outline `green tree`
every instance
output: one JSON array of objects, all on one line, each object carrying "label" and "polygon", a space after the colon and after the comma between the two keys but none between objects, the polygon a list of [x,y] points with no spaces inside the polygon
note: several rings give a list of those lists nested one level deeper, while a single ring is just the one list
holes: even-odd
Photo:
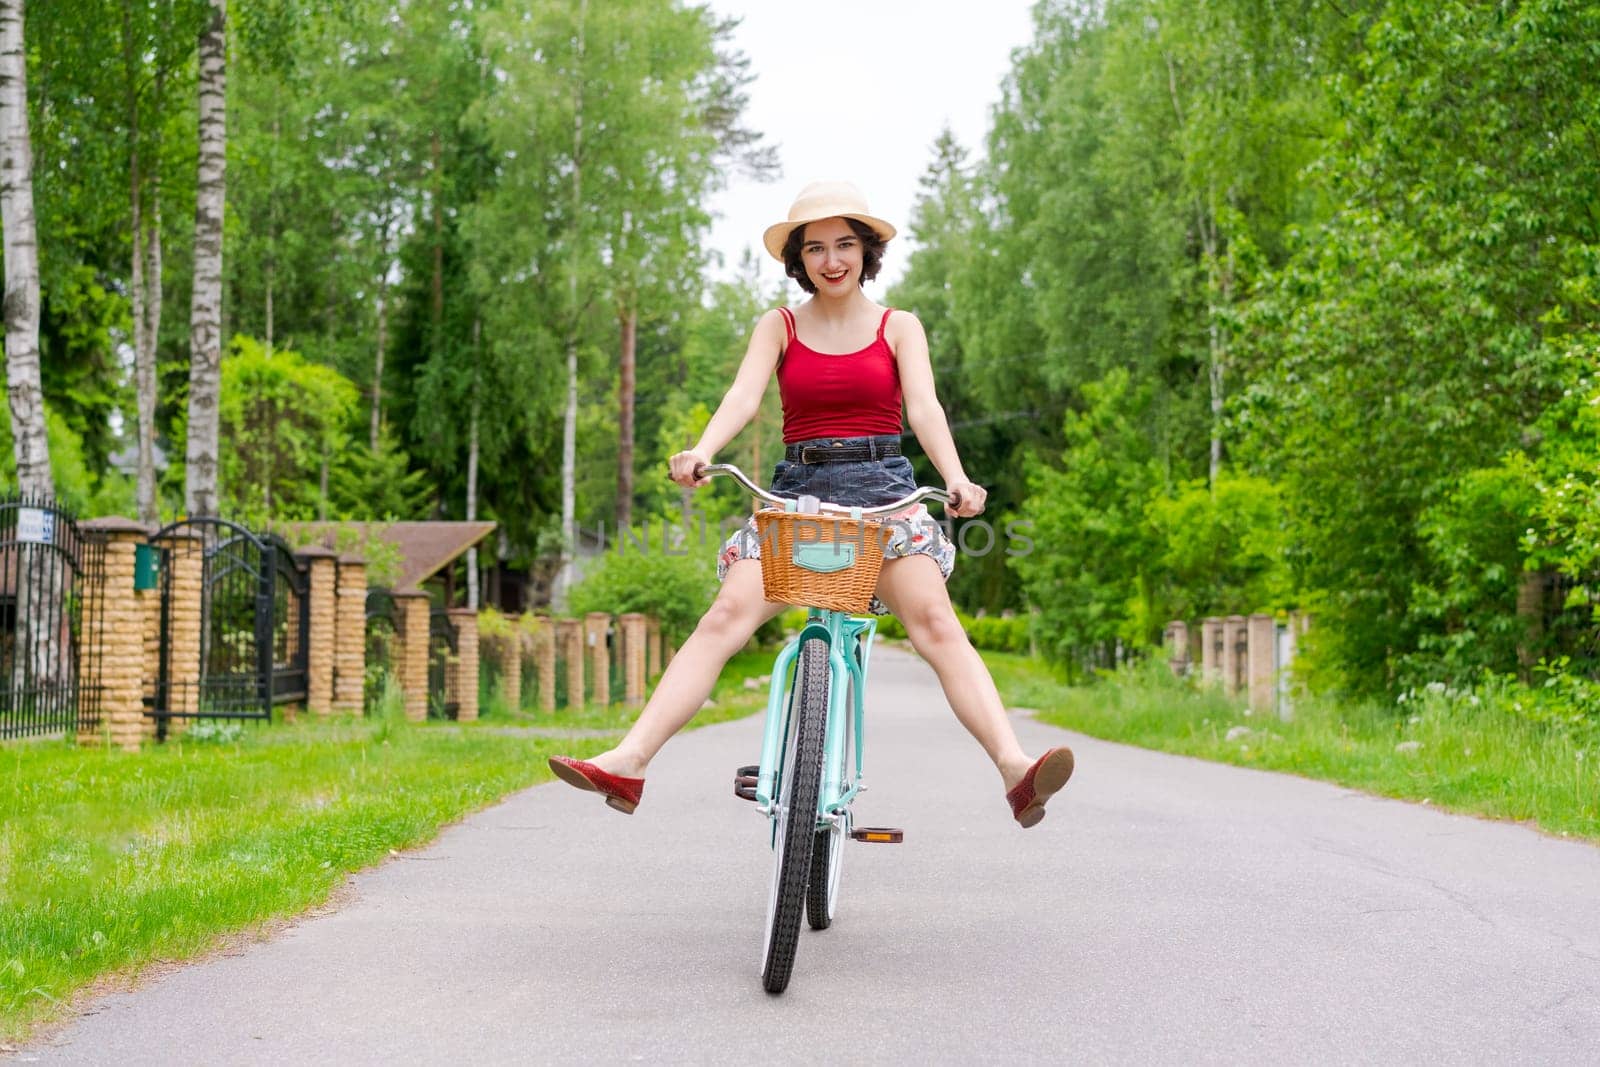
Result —
[{"label": "green tree", "polygon": [[1321,188],[1337,208],[1326,223],[1303,233],[1288,264],[1266,280],[1246,322],[1250,386],[1237,419],[1249,428],[1252,461],[1280,471],[1300,545],[1303,583],[1327,592],[1326,628],[1338,639],[1337,658],[1352,686],[1372,691],[1395,681],[1397,665],[1435,637],[1443,620],[1411,610],[1414,589],[1439,586],[1423,517],[1457,491],[1466,472],[1490,467],[1522,442],[1560,391],[1575,332],[1591,329],[1597,311],[1590,279],[1600,227],[1590,193],[1600,179],[1600,164],[1586,145],[1600,135],[1600,100],[1586,43],[1600,31],[1600,13],[1591,6],[1546,0],[1504,9],[1462,3],[1389,5],[1364,33],[1359,51],[1332,78],[1344,130],[1316,164]]},{"label": "green tree", "polygon": [[1210,484],[1198,479],[1181,485],[1173,495],[1152,498],[1144,516],[1161,551],[1155,573],[1155,597],[1160,608],[1152,621],[1159,626],[1168,618],[1199,619],[1207,616],[1277,611],[1298,606],[1288,560],[1291,548],[1281,490],[1268,481],[1257,476],[1224,474]]},{"label": "green tree", "polygon": [[1161,549],[1143,515],[1145,503],[1162,485],[1162,471],[1145,429],[1153,394],[1152,384],[1136,382],[1126,370],[1113,370],[1101,381],[1084,386],[1085,412],[1067,414],[1062,428],[1066,446],[1057,464],[1031,461],[1027,473],[1029,492],[1020,513],[1033,523],[1033,551],[1011,557],[1030,603],[1038,607],[1040,643],[1055,655],[1074,664],[1105,665],[1114,662],[1120,650],[1144,646],[1159,628],[1152,596],[1153,563]]},{"label": "green tree", "polygon": [[323,473],[326,463],[350,444],[350,429],[358,415],[359,391],[334,369],[312,362],[290,350],[271,351],[259,342],[243,336],[235,338],[222,365],[219,413],[224,445],[220,465],[224,495],[235,513],[263,518],[311,519],[329,517]]}]

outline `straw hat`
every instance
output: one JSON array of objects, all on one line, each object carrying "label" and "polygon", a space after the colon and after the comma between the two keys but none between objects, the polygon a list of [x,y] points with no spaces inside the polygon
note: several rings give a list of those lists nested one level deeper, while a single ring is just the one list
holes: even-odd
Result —
[{"label": "straw hat", "polygon": [[803,188],[791,206],[786,220],[773,225],[765,230],[763,240],[765,248],[776,259],[783,261],[783,248],[792,231],[811,222],[834,217],[843,217],[858,220],[871,228],[881,240],[888,241],[898,232],[890,223],[869,213],[864,195],[851,183],[840,181],[816,181]]}]

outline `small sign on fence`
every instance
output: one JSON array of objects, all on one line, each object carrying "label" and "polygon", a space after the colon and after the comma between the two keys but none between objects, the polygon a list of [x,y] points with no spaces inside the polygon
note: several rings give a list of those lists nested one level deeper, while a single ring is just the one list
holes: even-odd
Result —
[{"label": "small sign on fence", "polygon": [[30,543],[48,545],[55,544],[55,527],[56,517],[54,512],[37,508],[21,507],[17,509],[17,522],[15,540],[19,543]]}]

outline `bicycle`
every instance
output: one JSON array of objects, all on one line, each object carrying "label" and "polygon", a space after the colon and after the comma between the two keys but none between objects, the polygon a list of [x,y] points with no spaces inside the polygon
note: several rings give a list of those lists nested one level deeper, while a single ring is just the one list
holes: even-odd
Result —
[{"label": "bicycle", "polygon": [[[845,840],[895,844],[903,840],[902,829],[854,826],[851,805],[862,790],[865,681],[877,620],[808,601],[830,601],[827,596],[775,595],[773,571],[789,567],[832,581],[862,565],[872,553],[871,539],[877,539],[877,557],[882,560],[881,526],[859,526],[855,540],[838,537],[844,519],[857,524],[933,499],[949,504],[946,491],[926,486],[899,500],[873,508],[843,507],[804,496],[795,501],[766,492],[732,464],[713,464],[698,469],[697,476],[729,475],[757,498],[790,516],[803,516],[815,524],[813,540],[778,538],[788,552],[762,538],[763,573],[768,599],[808,607],[808,618],[800,633],[779,652],[772,670],[760,764],[737,769],[734,794],[755,803],[769,821],[774,862],[763,943],[762,974],[764,989],[777,995],[787,988],[797,951],[802,910],[812,930],[827,930],[836,915]],[[870,579],[854,576],[869,598],[877,567],[872,567]],[[866,600],[852,610],[865,611]]]}]

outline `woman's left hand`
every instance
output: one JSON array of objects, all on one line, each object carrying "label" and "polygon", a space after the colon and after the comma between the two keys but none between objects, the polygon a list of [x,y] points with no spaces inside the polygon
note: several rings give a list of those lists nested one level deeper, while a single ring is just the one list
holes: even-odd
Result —
[{"label": "woman's left hand", "polygon": [[984,488],[968,481],[957,481],[947,485],[947,491],[957,500],[946,508],[947,513],[953,517],[971,517],[982,513],[985,509],[987,492]]}]

